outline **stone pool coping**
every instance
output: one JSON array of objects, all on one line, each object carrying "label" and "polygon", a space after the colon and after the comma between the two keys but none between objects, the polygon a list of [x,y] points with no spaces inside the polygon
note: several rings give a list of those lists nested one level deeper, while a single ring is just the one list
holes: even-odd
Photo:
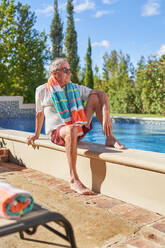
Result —
[{"label": "stone pool coping", "polygon": [[[120,165],[142,168],[140,169],[145,169],[161,173],[165,173],[165,154],[161,153],[147,151],[131,149],[119,150],[112,148],[107,147],[103,146],[105,145],[88,142],[84,142],[80,141],[78,147],[78,155],[87,157],[85,156],[96,158],[113,163],[122,164]],[[16,140],[20,142],[25,143],[28,136],[33,134],[26,132],[6,129],[2,129],[1,131],[0,129],[0,137],[3,138],[11,140]],[[61,146],[58,146],[54,144],[49,140],[49,136],[47,135],[40,135],[40,138],[33,143],[37,146],[44,147],[46,147],[52,149],[57,149],[57,150],[65,152],[65,148]]]},{"label": "stone pool coping", "polygon": [[23,103],[24,98],[22,97],[24,96],[0,96],[0,102],[8,102],[12,101],[20,103],[19,104],[19,109],[35,109],[35,104],[31,103],[26,103],[28,104]]}]

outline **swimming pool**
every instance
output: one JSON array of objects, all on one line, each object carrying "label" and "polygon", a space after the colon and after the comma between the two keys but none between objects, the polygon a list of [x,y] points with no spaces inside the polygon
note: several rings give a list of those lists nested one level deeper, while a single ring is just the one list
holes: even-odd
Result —
[{"label": "swimming pool", "polygon": [[[125,120],[119,118],[119,119],[112,122],[113,128],[113,132],[114,136],[118,139],[120,143],[124,144],[127,148],[131,148],[141,150],[152,151],[156,152],[165,153],[165,121],[163,122],[151,121],[145,121],[129,120],[129,122],[126,118]],[[102,144],[106,143],[105,142],[105,137],[102,133],[102,127],[100,123],[95,119],[94,118],[93,123],[94,121],[93,130],[89,131],[91,132],[85,136],[84,141],[94,142]]]},{"label": "swimming pool", "polygon": [[[128,148],[131,148],[141,150],[152,151],[156,152],[165,153],[165,121],[142,121],[123,119],[113,119],[112,123],[113,127],[113,133],[118,140]],[[12,129],[30,132],[34,132],[35,124],[34,117],[24,117],[22,118],[0,118],[0,127],[3,128]],[[102,128],[100,123],[93,117],[93,129],[84,137],[83,141],[93,142],[103,144],[105,143],[105,137],[102,132]],[[44,133],[44,126],[42,129],[42,133]]]}]

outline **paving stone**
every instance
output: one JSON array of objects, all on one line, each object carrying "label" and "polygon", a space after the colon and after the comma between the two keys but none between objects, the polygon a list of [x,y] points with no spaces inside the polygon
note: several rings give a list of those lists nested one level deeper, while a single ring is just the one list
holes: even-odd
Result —
[{"label": "paving stone", "polygon": [[[41,185],[47,186],[48,187],[54,190],[58,189],[62,191],[66,191],[66,193],[70,193],[70,192],[72,193],[73,192],[69,189],[68,188],[67,184],[64,180],[49,176],[50,175],[46,175],[42,173],[37,172],[39,173],[31,174],[33,173],[27,174],[25,175],[27,176],[29,181],[33,181],[38,184]],[[56,187],[59,185],[64,185],[62,186],[61,187],[61,188]]]},{"label": "paving stone", "polygon": [[119,200],[112,198],[104,196],[100,196],[100,197],[89,200],[88,201],[89,204],[97,204],[95,205],[101,208],[108,208],[108,209],[120,204],[123,204],[123,202]]},{"label": "paving stone", "polygon": [[29,180],[37,182],[46,184],[47,182],[47,181],[44,176],[40,173],[34,173],[36,174],[31,174],[26,177],[29,179]]},{"label": "paving stone", "polygon": [[146,227],[148,226],[144,227],[138,232],[138,236],[139,235],[145,238],[146,240],[151,241],[154,243],[158,244],[164,247],[165,247],[165,234],[151,227]]},{"label": "paving stone", "polygon": [[[126,244],[123,244],[119,245],[115,245],[111,247],[113,248],[137,248],[137,247],[132,245]],[[107,247],[105,248],[111,248],[109,247],[111,246]],[[142,248],[142,247],[141,246],[141,248]]]},{"label": "paving stone", "polygon": [[36,170],[30,170],[32,169],[26,171],[27,176],[31,176],[34,177],[40,175],[47,175],[41,172]]},{"label": "paving stone", "polygon": [[5,165],[6,167],[11,169],[12,171],[12,169],[20,171],[22,171],[26,169],[25,167],[19,166],[15,164],[10,162],[11,163],[5,163]]},{"label": "paving stone", "polygon": [[41,182],[41,183],[50,184],[61,184],[66,182],[63,179],[59,179],[49,175],[43,173],[38,171],[26,171],[25,174],[28,178],[33,179],[34,179]]},{"label": "paving stone", "polygon": [[95,199],[99,198],[101,195],[100,194],[88,195],[83,195],[75,194],[75,197],[78,197],[80,201],[83,201],[87,203],[85,204],[91,204],[91,203],[91,202],[91,199],[94,203],[93,203],[92,204],[94,204],[95,204],[95,201]]},{"label": "paving stone", "polygon": [[77,196],[77,193],[73,191],[70,187],[69,182],[68,184],[66,183],[64,184],[60,184],[56,186],[56,190],[57,189],[63,192],[68,193],[76,194]]},{"label": "paving stone", "polygon": [[32,169],[28,168],[26,168],[23,172],[23,173],[28,175],[29,174],[37,172],[36,171]]},{"label": "paving stone", "polygon": [[1,164],[0,166],[0,173],[7,172],[8,172],[8,169],[4,167],[1,167]]},{"label": "paving stone", "polygon": [[32,178],[38,178],[36,177],[41,176],[41,173],[37,171],[33,171],[35,172],[32,172],[26,175],[29,176]]},{"label": "paving stone", "polygon": [[24,167],[18,166],[13,163],[3,162],[0,163],[0,167],[3,171],[3,169],[6,171],[21,171],[25,169]]},{"label": "paving stone", "polygon": [[122,204],[115,206],[112,208],[111,209],[112,212],[117,214],[124,215],[128,213],[130,211],[135,209],[135,206],[131,204],[124,203]]},{"label": "paving stone", "polygon": [[134,222],[140,225],[145,225],[153,222],[154,221],[159,220],[161,218],[160,215],[157,214],[141,208],[136,208],[138,209],[133,210],[128,213],[128,215],[125,215],[125,217]]},{"label": "paving stone", "polygon": [[17,172],[26,177],[27,177],[31,175],[32,174],[31,169],[25,168],[23,169],[25,170],[19,171]]},{"label": "paving stone", "polygon": [[158,244],[153,244],[155,243],[148,241],[150,240],[146,240],[140,237],[133,237],[133,238],[123,244],[117,244],[111,247],[114,248],[164,248],[162,247]]},{"label": "paving stone", "polygon": [[115,247],[116,244],[120,242],[120,243],[124,243],[127,239],[127,236],[126,236],[122,234],[119,234],[113,237],[108,240],[106,240],[102,246],[98,248],[106,248]]},{"label": "paving stone", "polygon": [[111,211],[114,213],[116,213],[123,217],[128,219],[138,224],[139,225],[143,225],[151,223],[154,221],[158,220],[162,217],[160,215],[147,210],[136,206],[134,206],[130,204],[124,204],[122,205],[117,205],[117,206],[112,208]]},{"label": "paving stone", "polygon": [[129,248],[128,244],[129,245],[131,246],[131,245],[136,247],[137,248],[159,248],[161,247],[157,244],[153,244],[155,243],[151,242],[148,240],[143,239],[139,237],[135,237],[137,238],[132,238],[134,239],[130,240],[126,243],[128,245],[125,247]]},{"label": "paving stone", "polygon": [[45,182],[48,186],[56,185],[54,186],[60,185],[64,183],[62,180],[55,178],[46,178],[48,179],[43,178],[43,182],[44,180]]},{"label": "paving stone", "polygon": [[152,224],[151,226],[156,229],[163,233],[165,233],[165,218],[161,219],[162,220],[155,222],[157,223]]},{"label": "paving stone", "polygon": [[[1,177],[8,177],[6,176],[13,173],[22,177],[20,178],[27,178],[28,183],[30,181],[35,182],[35,185],[41,185],[49,187],[50,189],[54,189],[54,192],[58,192],[58,194],[62,194],[59,191],[70,195],[65,195],[65,199],[75,199],[69,197],[72,196],[81,201],[83,201],[88,204],[95,205],[101,209],[96,208],[97,210],[101,211],[105,211],[106,208],[108,213],[113,213],[121,217],[122,221],[124,217],[127,222],[132,221],[131,224],[132,224],[137,227],[136,234],[132,233],[130,238],[129,233],[128,236],[119,234],[111,239],[107,239],[107,242],[104,242],[104,246],[100,247],[99,245],[97,248],[165,248],[165,217],[134,205],[122,202],[122,201],[99,194],[93,195],[80,195],[76,193],[70,189],[70,184],[65,181],[46,174],[10,163],[0,163],[0,169]],[[134,225],[134,223],[138,224],[139,225]],[[85,206],[86,209],[89,206]]]}]

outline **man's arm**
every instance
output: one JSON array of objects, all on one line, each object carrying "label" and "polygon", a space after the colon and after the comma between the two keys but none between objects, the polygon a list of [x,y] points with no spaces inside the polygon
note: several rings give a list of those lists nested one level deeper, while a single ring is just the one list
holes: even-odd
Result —
[{"label": "man's arm", "polygon": [[27,139],[27,144],[29,145],[33,143],[34,141],[34,140],[38,139],[43,125],[44,119],[44,111],[40,111],[42,112],[38,112],[36,113],[35,126],[35,134],[31,136],[30,135]]},{"label": "man's arm", "polygon": [[100,103],[102,107],[102,123],[104,135],[109,136],[112,134],[112,124],[110,118],[110,110],[108,97],[106,93],[102,91],[98,90],[91,90],[90,94],[89,95],[95,94],[98,95],[100,102]]}]

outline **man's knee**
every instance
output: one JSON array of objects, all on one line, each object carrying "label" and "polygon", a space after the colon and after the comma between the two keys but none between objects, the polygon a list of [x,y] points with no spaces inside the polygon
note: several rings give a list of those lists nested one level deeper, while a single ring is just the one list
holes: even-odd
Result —
[{"label": "man's knee", "polygon": [[87,103],[91,103],[95,105],[94,106],[98,105],[99,103],[99,96],[97,94],[93,94],[89,96]]}]

